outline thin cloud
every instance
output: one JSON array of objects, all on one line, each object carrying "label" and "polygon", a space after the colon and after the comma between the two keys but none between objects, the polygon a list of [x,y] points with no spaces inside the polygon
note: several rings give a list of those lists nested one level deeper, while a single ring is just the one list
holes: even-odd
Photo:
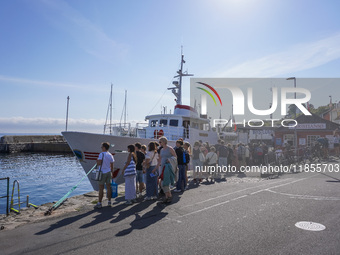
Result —
[{"label": "thin cloud", "polygon": [[85,17],[78,11],[65,1],[60,0],[56,1],[48,0],[40,0],[44,7],[43,14],[50,23],[62,30],[67,32],[84,50],[86,52],[100,59],[112,62],[118,58],[121,60],[124,59],[128,52],[127,45],[118,42],[105,33],[100,27]]},{"label": "thin cloud", "polygon": [[[51,81],[39,80],[29,79],[17,77],[13,77],[4,75],[0,75],[0,85],[2,83],[1,82],[6,83],[15,83],[20,85],[41,86],[57,87],[72,88],[83,90],[87,90],[92,91],[95,87],[97,92],[106,92],[106,94],[109,90],[109,86],[106,88],[98,86],[98,84],[81,84],[65,82],[59,82]],[[124,90],[119,88],[115,88],[115,93],[123,94]]]},{"label": "thin cloud", "polygon": [[[52,133],[64,131],[66,127],[66,119],[58,118],[45,118],[39,117],[35,118],[17,117],[11,117],[9,118],[0,118],[0,133],[16,133],[14,132],[22,133],[26,133],[32,131],[37,132],[48,133]],[[105,122],[105,119],[80,119],[68,118],[68,130],[73,130],[87,132],[91,132],[102,133]],[[132,120],[134,121],[130,121],[133,125],[136,123],[141,123],[141,121]],[[113,123],[119,123],[119,120],[113,120]]]},{"label": "thin cloud", "polygon": [[84,85],[69,83],[55,82],[39,80],[26,79],[22,78],[0,75],[0,81],[15,83],[26,84],[35,85],[52,86],[59,87],[78,88],[84,88]]},{"label": "thin cloud", "polygon": [[[35,118],[15,117],[11,117],[9,118],[0,118],[0,125],[26,125],[39,126],[52,125],[50,126],[57,125],[65,125],[65,119],[59,118]],[[74,119],[70,118],[67,122],[71,125],[104,125],[105,121],[106,120],[100,119]]]},{"label": "thin cloud", "polygon": [[289,49],[278,53],[272,54],[262,58],[247,61],[227,70],[216,73],[216,76],[221,77],[272,77],[309,69],[320,66],[332,61],[340,58],[340,32],[328,37],[317,41],[295,45]]}]

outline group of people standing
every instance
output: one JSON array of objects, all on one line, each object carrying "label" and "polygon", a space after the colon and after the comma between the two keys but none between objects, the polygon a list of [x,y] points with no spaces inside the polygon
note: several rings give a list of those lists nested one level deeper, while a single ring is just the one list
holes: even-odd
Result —
[{"label": "group of people standing", "polygon": [[[137,201],[137,198],[142,198],[142,191],[147,191],[143,201],[156,200],[161,196],[164,195],[163,203],[171,203],[172,200],[171,187],[175,186],[174,192],[184,192],[188,186],[188,178],[187,171],[193,169],[193,179],[194,185],[199,185],[203,180],[214,182],[216,177],[215,173],[204,173],[201,171],[195,171],[196,166],[235,166],[238,168],[243,165],[249,165],[251,160],[257,163],[265,152],[265,150],[258,146],[249,146],[241,143],[237,145],[225,144],[224,140],[219,140],[217,144],[210,146],[208,142],[196,141],[193,147],[187,142],[180,139],[176,141],[176,147],[169,146],[167,138],[163,136],[157,141],[150,142],[147,146],[136,143],[127,147],[129,153],[125,165],[122,170],[125,180],[125,194],[126,204],[129,205]],[[103,196],[104,183],[107,187],[109,202],[111,206],[110,196],[111,192],[110,187],[110,170],[113,174],[113,156],[108,152],[109,144],[103,142],[102,147],[103,152],[98,157],[97,164],[102,165],[102,169],[106,174],[99,184],[99,201],[96,207],[100,209]]]},{"label": "group of people standing", "polygon": [[[181,139],[177,140],[174,148],[168,145],[168,141],[166,137],[161,137],[158,142],[154,141],[150,142],[147,146],[136,143],[127,147],[128,153],[127,159],[122,171],[125,179],[125,194],[126,204],[130,205],[142,196],[142,192],[146,190],[144,201],[153,200],[157,200],[161,194],[165,196],[163,203],[169,203],[172,201],[171,186],[176,185],[174,192],[181,192],[185,190],[187,186],[187,176],[188,164],[190,161],[190,144]],[[102,202],[104,186],[106,183],[107,189],[108,205],[111,206],[111,190],[110,186],[111,178],[110,170],[113,176],[113,166],[114,158],[108,151],[110,145],[107,143],[102,143],[102,153],[98,156],[97,164],[101,169],[103,173],[103,177],[99,184],[99,200],[95,208],[102,208]]]}]

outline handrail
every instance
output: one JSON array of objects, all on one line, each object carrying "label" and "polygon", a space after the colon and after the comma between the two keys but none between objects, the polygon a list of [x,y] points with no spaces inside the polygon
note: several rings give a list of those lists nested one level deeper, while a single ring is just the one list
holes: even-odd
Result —
[{"label": "handrail", "polygon": [[[22,204],[26,203],[26,207],[30,207],[31,206],[35,208],[36,209],[39,207],[31,203],[29,203],[29,197],[27,194],[26,201],[20,202],[20,191],[19,182],[18,180],[14,180],[13,185],[12,194],[11,198],[10,211],[12,211],[18,214],[20,214],[20,208],[21,204]],[[16,203],[14,204],[14,197],[15,183],[17,183],[18,193],[18,203]],[[15,209],[12,207],[16,205],[18,205],[18,210]]]},{"label": "handrail", "polygon": [[[20,199],[20,191],[19,182],[18,180],[14,180],[13,183],[12,193],[11,198],[10,211],[14,211],[14,212],[19,214],[20,212],[20,204],[21,206]],[[18,203],[14,204],[14,195],[15,185],[17,182],[18,198]],[[17,210],[13,208],[14,205],[18,205],[19,209]]]},{"label": "handrail", "polygon": [[0,178],[0,180],[7,180],[7,195],[5,196],[1,196],[0,198],[7,198],[6,207],[6,216],[10,215],[9,214],[9,182],[10,178],[8,177],[4,178]]}]

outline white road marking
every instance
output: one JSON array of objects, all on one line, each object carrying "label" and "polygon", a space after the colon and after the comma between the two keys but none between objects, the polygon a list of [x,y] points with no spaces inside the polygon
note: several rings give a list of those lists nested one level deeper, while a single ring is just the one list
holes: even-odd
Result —
[{"label": "white road marking", "polygon": [[[209,201],[224,197],[228,196],[241,192],[251,189],[254,189],[259,187],[266,186],[268,185],[287,181],[287,180],[291,180],[290,178],[288,179],[286,179],[274,182],[268,183],[267,183],[260,185],[239,190],[229,193],[225,194],[215,197],[211,198],[198,202],[181,207],[181,209],[184,208],[189,207],[200,204],[205,203]],[[262,189],[261,191],[263,191]],[[259,192],[258,190],[257,192]]]},{"label": "white road marking", "polygon": [[[242,196],[222,202],[197,210],[185,214],[177,217],[177,218],[181,218],[198,213],[205,211],[218,206],[223,205],[232,201],[247,197],[249,195],[242,195]],[[266,191],[270,191],[270,189],[272,189],[287,185],[302,181],[316,176],[320,174],[316,174],[308,177],[299,179],[291,182],[278,185],[268,188],[263,189],[258,191],[257,193],[259,192]],[[252,188],[248,188],[244,189],[231,193],[222,196],[218,196],[220,197],[223,197],[231,194],[247,190],[253,188],[257,188],[255,187],[250,187]],[[201,203],[214,199],[218,198],[217,196],[216,198],[212,198],[204,201],[198,202]],[[260,185],[256,187],[259,187],[264,185]],[[184,208],[185,207],[181,207],[180,209]],[[184,206],[187,207],[189,206]]]},{"label": "white road marking", "polygon": [[290,196],[292,198],[305,199],[314,200],[318,200],[335,201],[340,201],[340,197],[334,197],[316,196],[305,195],[293,194],[285,193],[269,190],[271,189],[269,189],[265,191],[271,192],[277,194],[288,196]]}]

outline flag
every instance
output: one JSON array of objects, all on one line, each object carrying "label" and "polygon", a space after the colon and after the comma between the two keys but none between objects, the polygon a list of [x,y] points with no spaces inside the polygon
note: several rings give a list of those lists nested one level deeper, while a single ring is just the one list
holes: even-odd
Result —
[{"label": "flag", "polygon": [[236,132],[237,131],[237,127],[235,119],[233,113],[233,104],[232,106],[232,120],[234,127],[234,131]]}]

